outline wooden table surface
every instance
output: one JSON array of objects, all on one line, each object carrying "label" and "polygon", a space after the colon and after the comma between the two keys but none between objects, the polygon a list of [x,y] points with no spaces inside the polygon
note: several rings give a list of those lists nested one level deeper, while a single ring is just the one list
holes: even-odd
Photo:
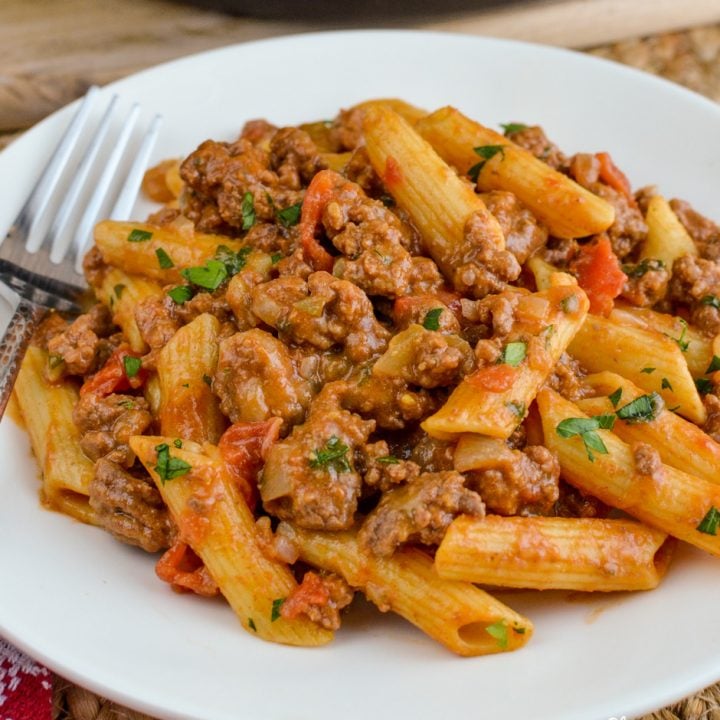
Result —
[{"label": "wooden table surface", "polygon": [[[228,16],[162,0],[0,0],[0,148],[47,114],[82,94],[91,83],[103,84],[146,67],[187,54],[247,40],[332,27],[300,20],[275,22]],[[525,39],[579,48],[662,75],[720,101],[720,0],[556,0],[452,17],[416,18],[372,25],[438,29]],[[64,720],[98,720],[111,717],[138,718],[142,716],[103,700],[75,686],[57,682],[55,717]],[[720,720],[720,691],[717,686],[645,720]]]}]

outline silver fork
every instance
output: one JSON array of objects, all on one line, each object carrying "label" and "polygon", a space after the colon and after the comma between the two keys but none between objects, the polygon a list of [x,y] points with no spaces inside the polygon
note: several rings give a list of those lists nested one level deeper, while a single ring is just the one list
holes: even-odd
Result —
[{"label": "silver fork", "polygon": [[[111,98],[75,170],[47,231],[37,240],[37,229],[49,219],[50,209],[60,198],[59,182],[79,144],[99,88],[92,87],[85,96],[41,175],[0,246],[0,281],[19,296],[16,308],[0,344],[0,419],[5,410],[24,355],[37,326],[50,309],[73,313],[81,312],[78,303],[87,288],[81,273],[82,253],[90,238],[94,222],[116,185],[118,168],[127,151],[140,111],[138,104],[133,105],[115,138],[109,138],[116,112],[117,96]],[[152,148],[157,138],[162,116],[156,115],[144,135],[110,213],[111,219],[126,220],[132,210]],[[75,227],[70,244],[63,243],[81,197],[92,181],[95,187]],[[112,143],[112,148],[106,158],[100,159],[100,150]]]}]

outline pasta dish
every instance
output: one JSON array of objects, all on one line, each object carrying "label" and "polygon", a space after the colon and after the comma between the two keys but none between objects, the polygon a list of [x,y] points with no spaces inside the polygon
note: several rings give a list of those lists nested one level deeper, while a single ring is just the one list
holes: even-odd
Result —
[{"label": "pasta dish", "polygon": [[494,597],[494,587],[604,592],[654,589],[663,579],[678,539],[720,556],[720,228],[680,199],[667,200],[655,186],[635,190],[607,152],[564,154],[538,127],[510,121],[497,133],[449,106],[429,113],[399,100],[371,100],[340,112],[334,120],[280,128],[264,120],[249,121],[235,142],[206,141],[182,161],[168,160],[146,172],[144,191],[162,207],[144,222],[100,221],[83,267],[93,296],[86,312],[73,320],[51,313],[33,338],[14,391],[43,475],[43,503],[157,556],[155,572],[176,591],[225,597],[245,631],[262,639],[304,647],[329,643],[356,591],[384,611],[394,611],[461,656],[517,650],[532,638],[533,622]]}]

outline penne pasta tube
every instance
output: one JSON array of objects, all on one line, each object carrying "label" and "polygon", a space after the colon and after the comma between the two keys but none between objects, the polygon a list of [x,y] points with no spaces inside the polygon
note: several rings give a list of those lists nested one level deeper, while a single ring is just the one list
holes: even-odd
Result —
[{"label": "penne pasta tube", "polygon": [[504,517],[491,515],[481,519],[462,515],[450,525],[435,555],[435,569],[442,578],[502,587],[588,591],[621,591],[653,589],[658,585],[670,562],[673,543],[666,543],[667,534],[630,520],[586,518],[540,517]]},{"label": "penne pasta tube", "polygon": [[[697,426],[672,412],[664,409],[652,421],[633,424],[617,419],[612,431],[627,443],[646,442],[656,449],[665,463],[715,484],[720,484],[720,445]],[[588,415],[597,415],[615,411],[608,396],[620,389],[621,393],[616,407],[620,408],[645,393],[629,380],[612,373],[605,372],[586,377],[586,383],[592,386],[600,396],[581,400],[576,404]]]},{"label": "penne pasta tube", "polygon": [[604,231],[613,223],[615,216],[613,207],[606,201],[582,187],[500,134],[473,121],[452,107],[443,107],[416,123],[417,130],[435,149],[440,156],[463,175],[483,160],[473,148],[487,146],[503,148],[483,164],[478,174],[477,186],[481,191],[502,190],[513,192],[550,231],[552,235],[563,238],[583,237]]},{"label": "penne pasta tube", "polygon": [[[95,243],[107,263],[119,267],[127,273],[139,275],[166,283],[181,282],[180,269],[201,266],[214,257],[219,247],[223,245],[236,253],[243,245],[232,239],[224,236],[199,233],[185,234],[170,226],[155,226],[142,223],[106,220],[97,224],[94,231]],[[158,256],[158,250],[166,255],[168,260],[163,267]]]},{"label": "penne pasta tube", "polygon": [[714,353],[713,348],[713,339],[709,338],[694,327],[685,323],[683,319],[673,315],[658,312],[649,308],[641,308],[628,305],[616,304],[609,316],[612,321],[622,325],[641,328],[652,331],[660,332],[670,338],[683,338],[683,355],[692,376],[696,378],[703,376],[710,364]]},{"label": "penne pasta tube", "polygon": [[381,98],[365,101],[354,106],[352,109],[366,111],[371,108],[376,107],[381,107],[392,111],[396,113],[406,120],[409,124],[413,125],[428,115],[427,111],[398,98]]},{"label": "penne pasta tube", "polygon": [[[559,284],[541,292],[517,296],[516,320],[508,338],[525,345],[526,358],[515,367],[505,364],[489,365],[468,376],[457,386],[441,409],[421,424],[429,435],[443,439],[453,438],[462,433],[478,433],[498,438],[508,438],[522,420],[531,402],[574,336],[584,322],[589,303],[585,294],[576,284]],[[535,317],[524,322],[522,314],[538,309],[544,307],[541,323]],[[563,282],[569,277],[557,272],[557,282]]]},{"label": "penne pasta tube", "polygon": [[[568,350],[588,371],[595,373],[605,371],[614,372],[627,378],[647,392],[658,392],[669,407],[673,408],[680,414],[698,424],[704,423],[706,418],[705,409],[676,338],[671,338],[656,331],[617,323],[613,320],[594,315],[588,315],[587,319],[570,343]],[[663,378],[668,382],[662,383]]]},{"label": "penne pasta tube", "polygon": [[349,585],[360,590],[383,611],[392,610],[459,655],[472,656],[517,649],[528,641],[534,630],[531,622],[488,594],[468,583],[440,579],[434,570],[432,559],[425,553],[417,549],[399,550],[390,558],[378,558],[364,552],[359,548],[355,534],[351,532],[319,532],[303,530],[283,521],[278,532],[290,539],[299,549],[301,559],[310,564],[342,575]]},{"label": "penne pasta tube", "polygon": [[407,212],[423,238],[426,249],[446,277],[456,286],[461,281],[456,275],[469,261],[465,230],[467,221],[475,214],[485,230],[485,240],[497,250],[503,250],[505,246],[504,236],[498,222],[489,212],[483,202],[467,183],[463,182],[422,137],[418,135],[407,121],[387,107],[375,105],[367,109],[363,125],[368,155],[374,168],[399,206]]},{"label": "penne pasta tube", "polygon": [[662,261],[670,271],[675,260],[686,255],[696,256],[698,252],[696,245],[666,199],[659,195],[655,195],[649,200],[646,216],[646,221],[648,229],[647,237],[640,250],[640,259],[656,259]]},{"label": "penne pasta tube", "polygon": [[563,478],[578,488],[656,528],[716,555],[720,555],[720,536],[716,533],[720,518],[720,486],[664,464],[655,472],[644,474],[637,467],[632,448],[608,430],[595,430],[593,434],[604,443],[607,453],[601,453],[594,442],[592,446],[593,460],[590,459],[588,438],[579,434],[564,438],[558,432],[558,427],[563,420],[588,418],[579,408],[550,389],[543,389],[538,395],[537,402],[543,425],[546,446],[558,456]]},{"label": "penne pasta tube", "polygon": [[44,501],[52,508],[68,514],[83,522],[96,523],[94,511],[90,508],[88,499],[90,483],[94,475],[94,464],[83,453],[79,444],[79,432],[72,419],[74,407],[78,400],[78,390],[70,381],[50,385],[44,378],[44,369],[47,363],[47,352],[33,345],[28,348],[15,385],[15,393],[21,413],[31,440],[32,447],[42,471]]},{"label": "penne pasta tube", "polygon": [[217,443],[227,424],[220,410],[217,398],[211,390],[210,383],[217,365],[220,322],[212,315],[204,313],[178,330],[158,354],[157,371],[160,387],[160,403],[158,411],[162,435],[200,442]]},{"label": "penne pasta tube", "polygon": [[[176,448],[171,437],[133,436],[130,445],[155,482],[183,538],[200,558],[246,630],[266,640],[292,645],[313,646],[325,644],[332,639],[333,634],[304,617],[287,619],[278,614],[278,607],[297,584],[288,567],[283,563],[268,558],[263,552],[253,516],[217,454],[212,457],[197,451],[197,447],[189,443],[187,448]],[[165,479],[160,476],[160,452],[165,452]],[[167,476],[168,466],[173,474],[172,478]]]},{"label": "penne pasta tube", "polygon": [[114,323],[120,327],[132,350],[138,353],[146,353],[148,348],[139,330],[135,317],[135,306],[147,298],[161,296],[163,292],[161,287],[158,283],[139,276],[130,275],[117,268],[112,268],[104,275],[101,285],[95,289],[96,298],[110,309]]}]

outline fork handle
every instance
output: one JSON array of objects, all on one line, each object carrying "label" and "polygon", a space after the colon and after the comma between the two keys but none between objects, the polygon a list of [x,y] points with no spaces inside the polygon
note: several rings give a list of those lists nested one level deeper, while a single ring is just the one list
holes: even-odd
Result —
[{"label": "fork handle", "polygon": [[0,343],[0,419],[3,415],[11,395],[25,353],[36,328],[48,311],[46,308],[22,297],[17,306],[6,331]]}]

